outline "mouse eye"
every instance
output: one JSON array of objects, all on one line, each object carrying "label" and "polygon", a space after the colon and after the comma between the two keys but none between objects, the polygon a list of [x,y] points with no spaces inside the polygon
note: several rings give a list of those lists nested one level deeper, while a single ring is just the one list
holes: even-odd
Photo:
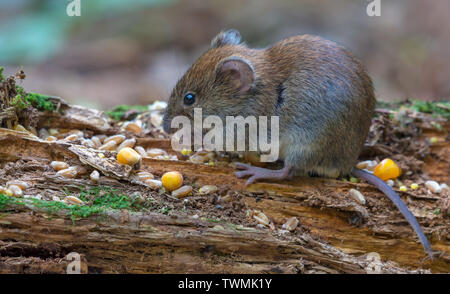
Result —
[{"label": "mouse eye", "polygon": [[187,105],[191,105],[195,102],[196,98],[195,94],[191,93],[189,93],[184,96],[184,104]]}]

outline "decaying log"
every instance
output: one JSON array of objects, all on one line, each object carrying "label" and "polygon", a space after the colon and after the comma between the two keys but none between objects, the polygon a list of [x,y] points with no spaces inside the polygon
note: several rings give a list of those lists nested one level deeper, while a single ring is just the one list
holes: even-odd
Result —
[{"label": "decaying log", "polygon": [[[200,186],[204,184],[213,184],[241,194],[248,209],[262,210],[273,222],[276,228],[280,228],[286,219],[293,216],[298,217],[301,228],[292,233],[283,232],[278,229],[256,228],[228,222],[217,223],[199,219],[182,213],[170,216],[155,212],[108,211],[107,216],[94,216],[73,221],[67,215],[50,215],[32,206],[3,208],[0,217],[0,272],[14,272],[18,270],[18,257],[24,257],[23,264],[30,264],[23,271],[35,269],[51,272],[61,272],[65,266],[64,256],[71,252],[77,252],[85,256],[88,272],[171,273],[307,273],[318,272],[341,273],[364,273],[372,270],[373,265],[366,255],[377,251],[382,261],[376,264],[386,273],[414,272],[419,268],[429,269],[433,272],[450,272],[450,218],[439,218],[438,222],[431,211],[438,198],[403,194],[405,201],[418,218],[434,249],[443,253],[432,262],[423,260],[426,254],[408,224],[385,196],[369,185],[317,178],[296,178],[292,181],[277,183],[260,183],[244,188],[244,180],[236,179],[231,167],[199,165],[184,161],[158,160],[143,158],[141,170],[148,170],[158,176],[167,171],[176,170],[185,175],[187,182]],[[25,134],[1,130],[0,135],[0,161],[29,160],[45,166],[54,159],[80,164],[79,154],[74,153],[67,142],[46,142]],[[364,194],[367,204],[364,208],[347,195],[350,188],[357,188]],[[167,140],[145,140],[139,143],[145,147],[158,147],[171,146]],[[117,181],[127,181],[118,176]]]}]

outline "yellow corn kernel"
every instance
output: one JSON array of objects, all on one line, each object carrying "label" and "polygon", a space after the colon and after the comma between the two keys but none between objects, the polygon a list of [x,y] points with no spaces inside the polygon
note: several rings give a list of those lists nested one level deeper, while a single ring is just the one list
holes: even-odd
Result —
[{"label": "yellow corn kernel", "polygon": [[165,188],[169,191],[173,191],[181,187],[183,182],[183,178],[182,174],[176,171],[170,171],[172,172],[167,172],[162,176],[161,180],[164,187]]},{"label": "yellow corn kernel", "polygon": [[134,165],[140,161],[141,159],[141,155],[138,154],[134,149],[127,147],[125,147],[118,152],[117,157],[117,161],[122,164],[133,165]]},{"label": "yellow corn kernel", "polygon": [[53,136],[49,136],[44,140],[51,142],[57,141],[57,138]]},{"label": "yellow corn kernel", "polygon": [[403,186],[400,186],[399,190],[403,192],[406,192],[408,190],[406,186],[402,185]]},{"label": "yellow corn kernel", "polygon": [[181,152],[182,154],[186,156],[186,155],[190,155],[192,152],[192,150],[184,148],[181,150]]},{"label": "yellow corn kernel", "polygon": [[386,158],[377,165],[374,170],[374,175],[385,181],[389,179],[395,179],[401,175],[401,170],[396,163],[392,160],[388,158]]},{"label": "yellow corn kernel", "polygon": [[420,187],[419,186],[417,183],[413,183],[410,185],[411,189],[416,190]]}]

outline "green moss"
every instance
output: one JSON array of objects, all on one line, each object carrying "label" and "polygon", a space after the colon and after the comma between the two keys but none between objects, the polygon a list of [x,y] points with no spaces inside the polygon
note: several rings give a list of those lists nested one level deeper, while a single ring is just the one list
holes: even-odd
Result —
[{"label": "green moss", "polygon": [[131,106],[129,105],[120,105],[115,107],[110,110],[105,112],[108,115],[115,120],[120,121],[124,116],[124,115],[127,111],[134,110],[141,111],[143,112],[148,110],[148,106],[138,105]]},{"label": "green moss", "polygon": [[0,81],[1,83],[4,79],[3,73],[4,69],[4,67],[2,66],[0,66]]},{"label": "green moss", "polygon": [[55,107],[51,101],[50,101],[48,96],[37,93],[29,92],[27,96],[24,99],[34,107],[41,111],[54,111]]},{"label": "green moss", "polygon": [[[106,209],[118,209],[137,210],[141,208],[136,202],[117,190],[109,187],[99,187],[86,190],[84,187],[80,187],[80,193],[78,197],[86,203],[90,203],[83,205],[69,205],[63,202],[57,201],[48,201],[31,198],[29,199],[35,207],[45,209],[49,215],[53,215],[60,211],[66,211],[72,220],[82,218],[86,218],[92,215],[100,215],[105,213]],[[26,199],[10,197],[2,194],[0,194],[0,210],[4,208],[7,205],[24,205]]]},{"label": "green moss", "polygon": [[419,112],[431,114],[433,115],[445,117],[446,119],[450,119],[450,102],[447,101],[435,102],[416,100],[401,102],[389,102],[377,101],[377,108],[383,108],[393,110],[397,110],[401,107],[409,108]]}]

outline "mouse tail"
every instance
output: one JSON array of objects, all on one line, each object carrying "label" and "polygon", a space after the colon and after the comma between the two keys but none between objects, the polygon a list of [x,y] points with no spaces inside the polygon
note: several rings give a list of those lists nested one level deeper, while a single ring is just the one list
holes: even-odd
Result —
[{"label": "mouse tail", "polygon": [[413,228],[419,238],[420,241],[431,259],[433,259],[433,252],[430,245],[428,240],[424,234],[416,218],[410,211],[406,205],[395,191],[382,180],[376,176],[370,173],[357,168],[353,168],[352,172],[355,176],[366,181],[375,186],[387,196],[395,205],[400,211]]}]

